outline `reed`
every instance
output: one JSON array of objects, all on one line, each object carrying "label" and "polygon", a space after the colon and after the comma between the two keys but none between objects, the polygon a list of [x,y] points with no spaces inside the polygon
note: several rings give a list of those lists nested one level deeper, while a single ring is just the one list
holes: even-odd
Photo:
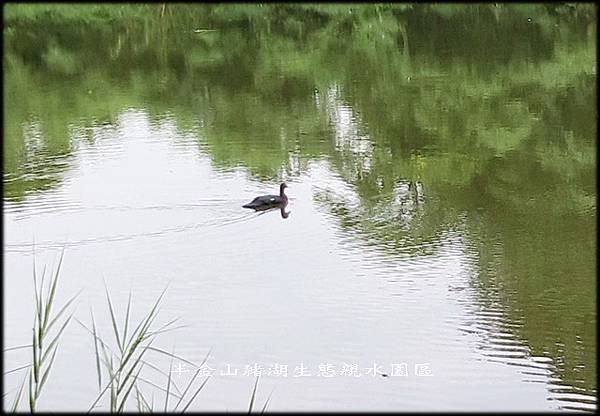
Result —
[{"label": "reed", "polygon": [[[126,309],[123,318],[119,319],[105,281],[105,293],[112,331],[111,339],[103,336],[99,332],[93,312],[90,307],[90,325],[74,318],[93,338],[94,355],[98,393],[87,411],[98,409],[102,398],[107,397],[108,412],[122,414],[133,401],[138,412],[186,412],[210,379],[210,374],[201,381],[196,381],[210,354],[210,350],[199,365],[153,344],[160,334],[184,327],[175,325],[178,317],[158,327],[154,326],[166,288],[160,294],[150,309],[134,327],[132,320],[132,292],[129,293]],[[3,353],[23,349],[31,349],[31,363],[6,371],[4,375],[27,370],[16,392],[10,411],[17,412],[24,393],[28,396],[29,412],[35,413],[40,395],[47,382],[57,354],[61,337],[73,317],[74,310],[68,311],[79,293],[70,298],[57,312],[53,313],[60,272],[64,257],[63,249],[55,272],[46,284],[46,266],[38,280],[34,257],[33,275],[35,310],[31,344],[5,348]],[[171,376],[174,358],[196,368],[195,373],[182,391]],[[154,390],[149,402],[139,383],[152,386],[166,395],[161,409],[155,409]],[[149,360],[152,353],[170,357],[169,372],[164,372]],[[144,369],[152,369],[165,377],[165,387],[161,386],[147,379],[143,373]],[[248,411],[252,412],[256,399],[259,378],[256,379]],[[262,412],[266,411],[271,395],[263,405]]]},{"label": "reed", "polygon": [[20,346],[5,349],[4,352],[21,349],[31,349],[31,363],[6,372],[5,375],[14,372],[25,369],[27,370],[11,407],[12,412],[16,411],[24,391],[24,387],[27,382],[27,390],[29,409],[33,414],[36,410],[38,401],[44,386],[47,382],[58,351],[61,337],[72,318],[73,312],[65,314],[78,295],[77,293],[67,301],[57,313],[52,314],[59,279],[60,271],[64,257],[64,250],[63,248],[56,270],[49,280],[46,286],[44,286],[46,278],[46,267],[44,267],[41,278],[38,280],[35,262],[35,250],[33,254],[33,273],[35,310],[32,331],[32,343]]},{"label": "reed", "polygon": [[[152,327],[160,309],[160,304],[167,289],[165,288],[157,299],[148,313],[140,320],[132,331],[131,313],[132,297],[130,292],[124,317],[119,321],[108,290],[105,283],[105,293],[112,326],[113,343],[111,347],[109,340],[101,336],[96,326],[94,315],[90,309],[91,328],[79,320],[76,321],[93,336],[97,379],[99,392],[88,411],[94,410],[104,396],[108,396],[108,408],[111,413],[121,413],[125,411],[127,402],[134,399],[137,410],[141,412],[155,412],[154,401],[149,403],[140,387],[140,383],[148,384],[165,393],[163,412],[175,411],[180,404],[184,405],[183,412],[187,409],[206,384],[210,376],[194,389],[194,393],[188,401],[186,397],[202,367],[208,358],[208,353],[202,363],[198,365],[171,352],[166,351],[153,345],[158,335],[183,327],[174,325],[177,319],[172,320],[156,329]],[[180,389],[171,377],[173,358],[199,368],[182,393]],[[168,373],[161,370],[148,359],[152,352],[171,357],[171,362]],[[163,387],[147,379],[142,373],[143,368],[151,368],[166,377],[166,385]],[[177,399],[176,406],[169,408],[169,398]]]}]

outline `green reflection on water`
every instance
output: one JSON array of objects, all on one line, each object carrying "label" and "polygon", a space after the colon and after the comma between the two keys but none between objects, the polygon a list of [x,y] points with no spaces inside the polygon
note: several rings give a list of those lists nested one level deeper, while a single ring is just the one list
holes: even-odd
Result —
[{"label": "green reflection on water", "polygon": [[[509,316],[523,319],[524,325],[516,330],[538,356],[547,353],[556,360],[560,379],[591,394],[596,390],[595,236],[596,232],[596,13],[593,5],[441,5],[437,6],[389,5],[168,5],[164,10],[159,4],[108,6],[10,5],[5,8],[4,53],[4,199],[17,201],[60,184],[75,150],[71,130],[113,123],[125,108],[142,108],[157,120],[173,116],[180,131],[194,131],[219,170],[242,166],[260,181],[301,173],[311,160],[322,159],[359,193],[360,206],[315,197],[341,220],[339,225],[393,251],[408,243],[420,247],[442,232],[459,226],[472,237],[480,263],[481,297],[490,273],[501,282],[501,298]],[[404,219],[395,193],[400,183],[421,191],[422,202]],[[496,240],[502,243],[501,261],[496,262]]]}]

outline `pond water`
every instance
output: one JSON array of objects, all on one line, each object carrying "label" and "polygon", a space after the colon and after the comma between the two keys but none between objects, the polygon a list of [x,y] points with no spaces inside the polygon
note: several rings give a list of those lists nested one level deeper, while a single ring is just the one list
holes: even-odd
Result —
[{"label": "pond water", "polygon": [[[183,387],[204,358],[214,373],[189,409],[228,411],[246,410],[260,369],[255,406],[262,407],[269,396],[268,410],[596,410],[596,17],[570,11],[552,14],[541,6],[278,6],[169,6],[161,12],[159,6],[118,6],[107,14],[82,7],[31,16],[29,5],[7,9],[4,33],[4,348],[30,343],[34,311],[33,268],[54,270],[64,249],[57,296],[59,306],[80,290],[74,317],[88,324],[92,308],[98,331],[109,340],[113,330],[105,295],[105,283],[119,318],[124,316],[132,292],[132,319],[137,323],[166,287],[156,327],[178,316],[185,327],[159,335],[155,344],[190,362],[156,353],[150,361],[166,374],[174,365],[173,380]],[[73,320],[62,336],[56,360],[39,400],[39,410],[87,410],[98,394],[93,337]],[[280,181],[288,184],[287,218],[278,210],[255,212],[240,207],[258,195],[277,193]],[[27,350],[4,351],[4,371],[28,364]],[[4,375],[5,391],[19,387],[23,371]],[[145,378],[164,386],[164,374],[145,367]],[[159,403],[164,393],[150,385],[142,385]]]}]

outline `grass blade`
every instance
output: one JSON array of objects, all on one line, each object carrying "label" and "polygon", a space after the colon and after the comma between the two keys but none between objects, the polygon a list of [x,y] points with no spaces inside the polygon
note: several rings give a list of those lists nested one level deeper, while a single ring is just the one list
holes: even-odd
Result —
[{"label": "grass blade", "polygon": [[189,407],[193,401],[199,393],[204,387],[208,381],[211,377],[212,376],[208,376],[199,387],[183,409],[181,413],[184,413]]},{"label": "grass blade", "polygon": [[50,331],[51,327],[55,324],[71,303],[78,297],[81,292],[80,290],[78,293],[71,298],[69,300],[61,309],[58,313],[50,322],[47,327],[45,331],[46,333]]},{"label": "grass blade", "polygon": [[39,322],[42,322],[42,295],[44,278],[46,269],[46,264],[44,266],[41,283],[39,287],[39,293],[38,290],[37,275],[35,263],[35,242],[32,247],[33,261],[33,267],[34,287],[34,291],[36,311],[37,317]]},{"label": "grass blade", "polygon": [[27,379],[27,375],[25,375],[19,389],[12,406],[11,407],[11,413],[15,413],[21,398],[26,379]]},{"label": "grass blade", "polygon": [[157,335],[162,333],[171,331],[179,329],[186,328],[190,327],[190,325],[180,325],[175,327],[163,329],[161,330],[151,331],[146,334],[149,336]]},{"label": "grass blade", "polygon": [[35,401],[33,393],[33,377],[32,372],[33,372],[30,368],[29,375],[29,401],[30,413],[34,413],[35,411]]},{"label": "grass blade", "polygon": [[36,385],[38,382],[39,371],[38,350],[38,341],[37,339],[35,326],[34,324],[33,333],[33,341],[32,345],[33,345],[32,351],[33,353],[33,374],[35,379]]},{"label": "grass blade", "polygon": [[55,273],[54,279],[52,281],[51,287],[48,298],[46,304],[43,325],[42,323],[43,332],[45,332],[49,317],[51,309],[53,304],[60,271],[62,265],[65,249],[63,248],[58,264],[57,269]]},{"label": "grass blade", "polygon": [[261,411],[261,414],[265,412],[269,403],[274,390],[273,388],[270,393]]},{"label": "grass blade", "polygon": [[195,367],[196,368],[198,368],[198,366],[192,362],[174,354],[170,353],[169,352],[156,347],[150,347],[151,350],[164,354],[173,358],[177,358],[177,359],[189,364]]},{"label": "grass blade", "polygon": [[48,377],[54,361],[58,349],[58,345],[57,343],[48,366],[42,377],[39,387],[36,393],[36,399],[38,398],[42,388],[46,381]]},{"label": "grass blade", "polygon": [[[127,345],[127,354],[123,362],[124,364],[128,362],[132,355],[139,345],[143,342],[146,337],[146,332],[149,325],[154,318],[152,316],[155,312],[154,307],[150,314],[140,323],[141,327],[138,325],[139,330],[139,334],[134,340],[132,346]],[[132,335],[132,340],[134,335],[138,330],[137,328]],[[147,322],[143,324],[142,322]],[[145,324],[148,323],[148,325]]]},{"label": "grass blade", "polygon": [[[138,413],[144,412],[143,411],[143,403],[141,402],[139,390],[138,390],[136,386],[136,401]],[[134,383],[133,385],[135,385]]]},{"label": "grass blade", "polygon": [[88,410],[88,413],[93,409],[104,394],[110,387],[112,392],[112,388],[113,382],[116,377],[116,373],[113,373],[112,368],[112,356],[109,361],[104,348],[103,352],[105,356],[104,362],[106,367],[109,374],[109,380],[104,388],[99,394]]},{"label": "grass blade", "polygon": [[171,328],[167,328],[173,324],[181,318],[178,317],[174,319],[163,325],[155,331],[151,331],[146,334],[151,335],[152,335],[183,327],[188,326],[190,325],[184,325],[176,327]]},{"label": "grass blade", "polygon": [[129,324],[130,310],[132,294],[131,290],[130,290],[127,307],[125,320],[124,325],[124,329],[122,339],[122,346],[124,349],[125,345],[125,341],[127,338],[128,322]]},{"label": "grass blade", "polygon": [[120,340],[118,328],[115,315],[110,297],[107,286],[105,281],[105,290],[110,313],[114,332],[116,338],[117,344],[121,353],[123,352],[123,345],[122,345]]},{"label": "grass blade", "polygon": [[164,411],[166,414],[168,407],[168,402],[170,387],[171,383],[172,371],[173,358],[171,358],[170,364],[168,377],[166,390],[165,401]]},{"label": "grass blade", "polygon": [[[144,378],[140,377],[138,377],[138,380],[148,384],[166,393],[166,391],[163,387],[156,384]],[[181,397],[175,393],[171,391],[170,393],[169,391],[169,395],[173,396],[178,399]],[[152,403],[152,409],[154,409],[153,404],[153,400]]]},{"label": "grass blade", "polygon": [[[37,313],[38,318],[37,322],[38,334],[38,348],[40,353],[42,349],[43,331],[42,323],[43,321],[42,309],[43,303],[43,290],[44,282],[46,271],[46,265],[44,265],[41,281],[39,289],[39,298],[38,315]],[[34,327],[35,325],[37,323],[34,323]]]},{"label": "grass blade", "polygon": [[36,271],[35,258],[35,250],[32,251],[34,251],[33,256],[33,270],[34,286],[35,310],[38,320],[41,321],[41,289],[39,294],[38,292],[37,273]]},{"label": "grass blade", "polygon": [[147,331],[152,322],[156,316],[157,309],[167,289],[166,287],[162,292],[153,306],[152,310],[151,311],[147,317],[144,323],[144,324],[140,330],[140,334],[146,334]]},{"label": "grass blade", "polygon": [[46,358],[49,354],[53,346],[58,342],[59,338],[66,327],[70,321],[72,317],[72,313],[65,321],[56,335],[50,343],[42,356],[40,361],[40,365],[42,365]]},{"label": "grass blade", "polygon": [[[151,311],[146,317],[147,318],[142,319],[136,328],[133,332],[129,341],[124,348],[126,350],[131,350],[130,346],[133,342],[133,344],[138,344],[143,341],[147,333],[149,326],[154,319],[156,314],[157,308],[167,288],[165,288],[159,297],[155,302]],[[127,359],[130,357],[126,357],[126,361]]]},{"label": "grass blade", "polygon": [[143,362],[135,376],[133,376],[132,380],[124,396],[118,409],[119,414],[120,413],[122,412],[127,399],[133,387],[136,383],[137,378],[139,375],[143,367]]},{"label": "grass blade", "polygon": [[97,335],[83,323],[78,319],[74,318],[76,322],[77,322],[87,331],[92,335],[93,335],[98,342],[103,348],[106,348],[112,353],[110,354],[114,353],[108,344],[107,344],[101,339],[99,335]]},{"label": "grass blade", "polygon": [[157,331],[160,331],[165,329],[169,326],[173,324],[179,320],[180,318],[181,317],[176,317],[178,318],[175,318],[163,325],[160,328],[159,327]]},{"label": "grass blade", "polygon": [[201,369],[202,368],[198,368],[194,374],[191,380],[188,384],[186,388],[181,396],[179,400],[176,404],[173,410],[175,411],[184,398],[186,394],[196,378],[199,373],[200,373]]},{"label": "grass blade", "polygon": [[31,364],[29,364],[16,368],[15,369],[4,372],[3,375],[5,375],[21,370],[26,368],[31,367]]},{"label": "grass blade", "polygon": [[[114,413],[116,408],[116,400],[117,396],[116,387],[115,383],[110,382],[110,389],[111,393],[110,398],[110,408],[112,413]],[[114,367],[113,366],[112,355],[110,358],[110,368]],[[119,378],[118,377],[118,372],[119,371],[115,372],[115,377]]]},{"label": "grass blade", "polygon": [[[168,373],[162,370],[153,364],[147,361],[143,360],[141,360],[141,362],[158,372],[166,377],[168,377]],[[178,394],[181,394],[181,391],[172,379],[171,383],[173,387],[174,387]]]},{"label": "grass blade", "polygon": [[2,396],[2,398],[6,397],[9,394],[18,389],[18,387],[15,387],[7,391],[3,391]]},{"label": "grass blade", "polygon": [[136,392],[136,394],[139,394],[140,399],[141,397],[141,402],[145,408],[149,411],[147,412],[152,412],[152,410],[150,406],[144,396],[140,389],[137,387],[137,383],[135,386]]},{"label": "grass blade", "polygon": [[98,348],[98,338],[96,330],[95,321],[93,315],[92,309],[90,307],[90,311],[92,322],[92,327],[94,339],[94,346],[96,362],[96,367],[98,379],[98,384],[99,390],[101,389],[102,381],[101,371],[100,364],[100,360]]},{"label": "grass blade", "polygon": [[192,378],[190,382],[189,382],[180,399],[173,410],[175,411],[185,396],[189,389],[192,385],[195,379],[200,372],[202,368],[203,365],[205,364],[209,357],[212,349],[209,349],[209,350],[198,368]]},{"label": "grass blade", "polygon": [[43,300],[43,290],[46,273],[46,265],[44,265],[40,284],[39,289],[39,313],[38,311],[39,317],[39,321],[42,322],[43,315],[42,317],[43,308],[42,307],[44,303]]},{"label": "grass blade", "polygon": [[32,344],[25,344],[27,345],[22,345],[13,347],[9,347],[4,349],[4,352],[7,352],[13,350],[22,349],[32,347]]},{"label": "grass blade", "polygon": [[252,394],[249,407],[249,412],[247,413],[251,413],[252,411],[255,399],[259,377],[257,377]]},{"label": "grass blade", "polygon": [[147,345],[138,356],[123,380],[123,384],[119,387],[117,391],[117,395],[119,394],[130,377],[132,373],[137,366],[142,360],[141,359],[148,349],[149,345]]}]

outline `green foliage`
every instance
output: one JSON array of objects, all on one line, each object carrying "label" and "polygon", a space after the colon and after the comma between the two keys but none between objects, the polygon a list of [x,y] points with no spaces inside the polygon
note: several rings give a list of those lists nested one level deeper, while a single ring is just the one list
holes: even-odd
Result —
[{"label": "green foliage", "polygon": [[140,18],[146,16],[152,11],[151,8],[158,10],[158,6],[127,4],[97,4],[93,5],[83,4],[55,4],[49,3],[27,4],[9,3],[4,8],[4,18],[5,22],[24,22],[49,19],[64,21],[65,23],[74,22],[99,23],[99,22],[123,19]]}]

